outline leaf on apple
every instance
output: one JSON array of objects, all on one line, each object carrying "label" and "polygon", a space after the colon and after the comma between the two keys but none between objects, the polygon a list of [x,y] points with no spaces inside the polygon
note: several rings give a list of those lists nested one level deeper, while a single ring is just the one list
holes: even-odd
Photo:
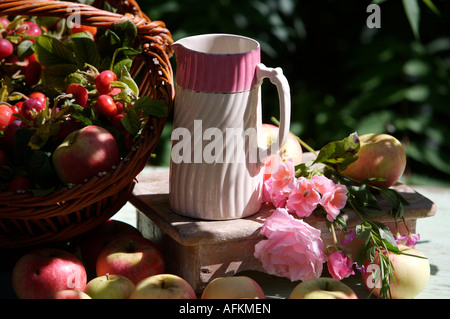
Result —
[{"label": "leaf on apple", "polygon": [[333,168],[338,171],[343,171],[347,166],[356,161],[358,157],[356,155],[360,147],[360,142],[356,132],[351,134],[347,137],[339,141],[334,141],[329,143],[322,148],[314,162],[314,164],[324,164]]}]

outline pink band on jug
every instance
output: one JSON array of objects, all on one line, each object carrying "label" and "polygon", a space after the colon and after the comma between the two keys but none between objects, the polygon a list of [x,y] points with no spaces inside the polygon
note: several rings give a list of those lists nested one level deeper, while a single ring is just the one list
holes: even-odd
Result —
[{"label": "pink band on jug", "polygon": [[256,83],[256,67],[260,62],[260,47],[248,52],[240,54],[212,54],[199,52],[188,50],[178,52],[177,57],[177,65],[176,80],[177,84],[183,88],[199,92],[206,92],[227,93],[247,91],[252,89]]}]

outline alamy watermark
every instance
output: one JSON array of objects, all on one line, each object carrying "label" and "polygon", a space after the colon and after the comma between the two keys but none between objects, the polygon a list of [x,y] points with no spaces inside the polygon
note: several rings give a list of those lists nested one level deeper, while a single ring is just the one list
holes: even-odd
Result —
[{"label": "alamy watermark", "polygon": [[67,13],[72,13],[66,18],[67,27],[71,28],[81,25],[81,16],[80,12],[81,12],[80,8],[81,7],[76,4],[72,4],[68,6],[66,10]]},{"label": "alamy watermark", "polygon": [[278,150],[277,141],[274,141],[269,148],[258,147],[258,133],[256,128],[250,127],[245,129],[241,128],[227,128],[224,130],[214,127],[210,127],[203,130],[202,120],[194,120],[192,133],[189,129],[181,127],[175,128],[172,132],[171,140],[179,142],[173,144],[171,152],[171,159],[173,163],[205,163],[209,164],[216,163],[258,163],[269,154]]},{"label": "alamy watermark", "polygon": [[366,12],[371,14],[367,17],[366,22],[367,27],[371,29],[376,28],[381,28],[381,10],[379,5],[375,4],[371,4],[367,6]]},{"label": "alamy watermark", "polygon": [[381,269],[379,265],[375,264],[369,264],[365,270],[366,273],[370,273],[370,274],[366,279],[366,283],[365,281],[366,286],[370,289],[376,288],[379,289],[382,287],[381,280]]}]

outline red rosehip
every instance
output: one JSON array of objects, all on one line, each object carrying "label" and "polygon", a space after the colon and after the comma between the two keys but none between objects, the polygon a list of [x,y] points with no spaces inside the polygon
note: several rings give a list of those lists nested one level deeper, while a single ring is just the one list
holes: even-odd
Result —
[{"label": "red rosehip", "polygon": [[39,101],[45,106],[46,102],[47,102],[47,98],[44,93],[36,91],[37,92],[34,92],[30,93],[28,97],[31,99],[35,99]]},{"label": "red rosehip", "polygon": [[86,89],[82,85],[78,84],[70,84],[65,93],[72,94],[74,99],[75,99],[75,103],[79,104],[80,106],[85,107],[87,103],[88,99],[88,93]]},{"label": "red rosehip", "polygon": [[97,113],[104,116],[108,118],[110,118],[114,117],[117,113],[117,105],[116,105],[114,100],[111,96],[106,94],[101,94],[97,99],[97,101],[95,109]]},{"label": "red rosehip", "polygon": [[13,45],[12,44],[9,40],[4,38],[0,38],[0,59],[3,59],[10,56],[13,53],[14,49]]},{"label": "red rosehip", "polygon": [[109,70],[104,70],[106,71],[103,71],[97,76],[95,80],[96,88],[98,92],[99,95],[111,93],[110,92],[112,89],[110,82],[118,80],[117,79],[117,77],[115,73]]},{"label": "red rosehip", "polygon": [[21,108],[21,113],[24,118],[28,120],[33,121],[36,115],[40,113],[45,107],[46,106],[39,101],[40,100],[34,99],[27,99],[23,104]]},{"label": "red rosehip", "polygon": [[40,79],[42,70],[42,65],[38,62],[30,62],[26,68],[25,69],[25,81],[28,85],[32,86],[38,83]]},{"label": "red rosehip", "polygon": [[6,127],[7,125],[11,124],[14,119],[13,115],[13,111],[11,107],[7,105],[3,104],[0,104],[0,131],[3,131]]}]

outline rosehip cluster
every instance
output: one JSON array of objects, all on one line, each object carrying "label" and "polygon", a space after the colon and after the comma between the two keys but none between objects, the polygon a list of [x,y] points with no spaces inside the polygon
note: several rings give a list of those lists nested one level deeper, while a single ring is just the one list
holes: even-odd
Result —
[{"label": "rosehip cluster", "polygon": [[43,33],[39,25],[31,21],[24,21],[18,24],[12,24],[6,17],[0,17],[0,60],[4,60],[3,63],[7,75],[12,76],[24,76],[25,83],[30,86],[36,85],[39,81],[41,77],[42,65],[38,62],[34,53],[26,57],[19,58],[15,52],[22,41],[30,41],[34,43],[35,39]]},{"label": "rosehip cluster", "polygon": [[98,94],[96,103],[95,110],[97,114],[102,115],[109,119],[112,125],[121,130],[125,130],[124,129],[120,119],[124,116],[123,112],[124,106],[120,101],[115,101],[113,97],[116,94],[120,92],[120,89],[114,89],[110,82],[117,81],[117,77],[115,73],[109,70],[105,70],[98,75],[95,80],[95,84]]},{"label": "rosehip cluster", "polygon": [[70,84],[66,90],[66,94],[71,94],[75,103],[83,107],[93,106],[94,110],[97,115],[105,118],[115,127],[123,131],[124,129],[120,119],[124,116],[123,112],[124,106],[122,102],[114,99],[115,95],[121,92],[121,89],[114,87],[111,82],[117,81],[117,75],[112,71],[106,70],[99,73],[95,78],[95,86],[97,93],[95,98],[90,100],[86,87],[80,84]]}]

